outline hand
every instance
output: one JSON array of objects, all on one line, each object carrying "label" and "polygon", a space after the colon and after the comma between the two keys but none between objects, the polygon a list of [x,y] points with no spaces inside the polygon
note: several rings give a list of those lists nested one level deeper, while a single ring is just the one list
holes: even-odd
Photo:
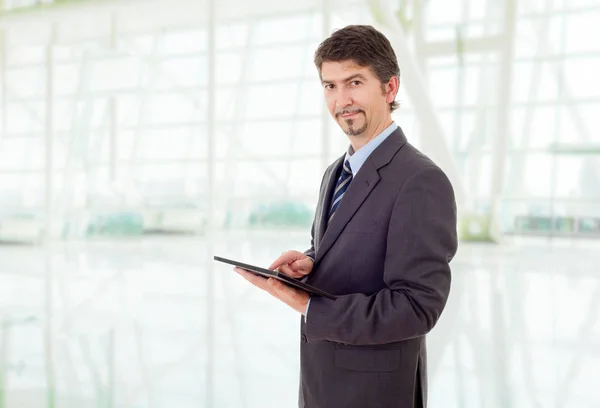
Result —
[{"label": "hand", "polygon": [[306,255],[298,251],[291,250],[286,252],[285,252],[278,258],[274,261],[268,269],[273,270],[277,269],[280,272],[292,278],[301,278],[311,273],[314,263],[312,259]]},{"label": "hand", "polygon": [[273,278],[269,278],[267,279],[249,272],[243,269],[236,267],[234,270],[254,285],[266,291],[275,297],[282,301],[295,310],[304,315],[306,314],[307,305],[310,297],[308,293],[289,286]]}]

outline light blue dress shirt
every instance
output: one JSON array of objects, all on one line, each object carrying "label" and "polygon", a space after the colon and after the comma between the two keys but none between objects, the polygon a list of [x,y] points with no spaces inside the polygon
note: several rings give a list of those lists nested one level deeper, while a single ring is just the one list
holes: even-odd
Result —
[{"label": "light blue dress shirt", "polygon": [[398,127],[393,121],[387,128],[361,148],[358,151],[354,152],[353,147],[350,145],[344,159],[349,161],[353,177],[354,178],[371,153]]},{"label": "light blue dress shirt", "polygon": [[[353,178],[355,178],[360,169],[372,152],[392,133],[399,127],[392,121],[392,123],[378,135],[357,151],[355,152],[352,146],[350,145],[344,159],[349,161]],[[305,319],[308,314],[308,310],[310,305],[310,300],[309,298],[305,315]]]}]

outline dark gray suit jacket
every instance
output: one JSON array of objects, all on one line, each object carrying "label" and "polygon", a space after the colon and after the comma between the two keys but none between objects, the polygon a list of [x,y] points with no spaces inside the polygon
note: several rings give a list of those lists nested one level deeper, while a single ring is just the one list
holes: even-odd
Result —
[{"label": "dark gray suit jacket", "polygon": [[325,225],[333,191],[344,157],[340,158],[327,168],[323,178],[312,231],[312,247],[305,253],[315,259],[314,269],[305,282],[338,295],[338,299],[334,301],[321,297],[312,297],[306,320],[301,322],[301,364],[299,406],[305,408],[418,408],[426,407],[426,362],[425,335],[434,327],[446,303],[450,288],[451,276],[449,264],[457,249],[456,221],[456,207],[453,189],[447,177],[431,160],[407,142],[402,130],[398,128],[371,154],[350,184],[330,225]]}]

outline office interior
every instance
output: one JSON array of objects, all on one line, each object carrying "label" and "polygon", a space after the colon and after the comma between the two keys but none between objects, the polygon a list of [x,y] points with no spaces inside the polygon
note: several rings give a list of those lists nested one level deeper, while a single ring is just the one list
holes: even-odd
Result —
[{"label": "office interior", "polygon": [[297,407],[299,369],[300,315],[212,259],[215,254],[266,267],[286,249],[307,250],[323,170],[348,149],[348,139],[327,111],[313,57],[316,46],[334,30],[349,24],[371,24],[390,38],[401,67],[399,109],[391,115],[413,144],[434,160],[451,179],[458,203],[459,250],[452,262],[452,289],[446,308],[428,338],[429,408],[599,408],[600,350],[600,106],[600,0],[302,0],[286,2],[259,0],[2,0],[0,10],[0,408],[101,408]]}]

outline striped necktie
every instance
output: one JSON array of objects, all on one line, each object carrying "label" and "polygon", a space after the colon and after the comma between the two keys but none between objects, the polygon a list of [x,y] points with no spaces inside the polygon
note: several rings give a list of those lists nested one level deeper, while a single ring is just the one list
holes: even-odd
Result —
[{"label": "striped necktie", "polygon": [[332,219],[335,212],[339,206],[343,196],[349,185],[352,179],[352,174],[350,164],[348,160],[346,160],[343,165],[342,170],[340,176],[337,181],[335,191],[333,196],[332,205],[329,214],[328,221],[328,225]]}]

